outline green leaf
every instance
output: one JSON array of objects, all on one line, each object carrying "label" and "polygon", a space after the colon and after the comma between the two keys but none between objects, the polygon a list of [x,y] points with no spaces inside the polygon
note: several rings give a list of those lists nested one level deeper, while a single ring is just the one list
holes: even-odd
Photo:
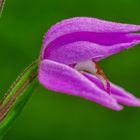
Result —
[{"label": "green leaf", "polygon": [[23,72],[17,79],[10,88],[9,90],[5,95],[0,103],[0,138],[2,138],[14,121],[18,116],[22,110],[32,93],[35,88],[38,84],[37,77],[38,63],[36,60],[35,62],[28,66]]}]

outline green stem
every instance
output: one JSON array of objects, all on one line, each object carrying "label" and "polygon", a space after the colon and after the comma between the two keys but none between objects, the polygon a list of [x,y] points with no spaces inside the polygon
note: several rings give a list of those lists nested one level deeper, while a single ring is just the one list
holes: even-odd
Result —
[{"label": "green stem", "polygon": [[38,62],[36,60],[35,62],[28,66],[24,71],[17,79],[14,83],[10,88],[8,92],[7,92],[3,98],[0,103],[0,138],[2,138],[11,125],[20,113],[31,95],[32,91],[37,85],[38,84],[37,79]]},{"label": "green stem", "polygon": [[5,2],[7,0],[0,0],[0,18],[1,16]]}]

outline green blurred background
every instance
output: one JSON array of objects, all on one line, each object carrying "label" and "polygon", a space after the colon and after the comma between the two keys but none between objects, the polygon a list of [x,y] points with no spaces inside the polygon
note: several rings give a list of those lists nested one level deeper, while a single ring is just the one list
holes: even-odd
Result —
[{"label": "green blurred background", "polygon": [[[140,24],[140,1],[138,0],[83,0],[72,0],[68,1],[64,0],[32,0],[28,1],[18,0],[7,0],[0,22],[0,97],[5,92],[23,69],[34,60],[38,58],[44,33],[48,30],[51,25],[65,18],[68,18],[76,16],[86,16],[95,17],[108,20],[129,23]],[[122,112],[117,112],[103,107],[97,104],[80,98],[52,92],[45,89],[41,86],[38,86],[23,111],[5,137],[4,140],[59,140],[134,140],[140,140],[140,108],[134,108],[126,107]],[[122,86],[140,98],[140,77],[139,79],[140,71],[140,45],[136,45],[138,46],[103,60],[100,64],[108,76],[110,80]]]}]

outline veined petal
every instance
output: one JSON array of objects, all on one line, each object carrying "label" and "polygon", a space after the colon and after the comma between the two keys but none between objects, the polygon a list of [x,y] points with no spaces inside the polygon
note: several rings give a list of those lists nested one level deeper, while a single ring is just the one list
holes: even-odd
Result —
[{"label": "veined petal", "polygon": [[86,99],[93,101],[107,107],[111,108],[115,110],[121,110],[122,108],[123,107],[119,105],[114,98],[109,95],[104,91],[97,86],[80,73],[74,69],[66,65],[56,62],[49,60],[43,60],[40,65],[39,73],[39,77],[38,77],[41,84],[48,89],[59,92],[70,94],[75,96],[79,96]]},{"label": "veined petal", "polygon": [[[129,106],[140,106],[140,99],[137,98],[133,95],[122,88],[112,83],[110,83],[111,85],[110,84],[111,88],[111,91],[112,97],[116,99],[118,103],[119,103]],[[103,90],[104,90],[104,88],[100,80],[94,76],[90,74],[86,73],[84,75],[90,80],[94,83],[100,88]]]}]

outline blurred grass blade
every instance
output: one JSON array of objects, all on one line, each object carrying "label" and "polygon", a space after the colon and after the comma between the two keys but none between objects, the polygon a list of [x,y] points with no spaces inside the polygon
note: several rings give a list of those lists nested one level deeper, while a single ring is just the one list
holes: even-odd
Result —
[{"label": "blurred grass blade", "polygon": [[7,0],[0,0],[0,18],[1,16],[5,2]]},{"label": "blurred grass blade", "polygon": [[0,139],[2,138],[8,129],[9,128],[20,113],[31,95],[31,92],[32,94],[34,88],[37,86],[38,82],[37,83],[37,78],[38,62],[36,61],[27,67],[24,71],[17,79],[11,87],[7,93],[3,98],[0,103]]}]

